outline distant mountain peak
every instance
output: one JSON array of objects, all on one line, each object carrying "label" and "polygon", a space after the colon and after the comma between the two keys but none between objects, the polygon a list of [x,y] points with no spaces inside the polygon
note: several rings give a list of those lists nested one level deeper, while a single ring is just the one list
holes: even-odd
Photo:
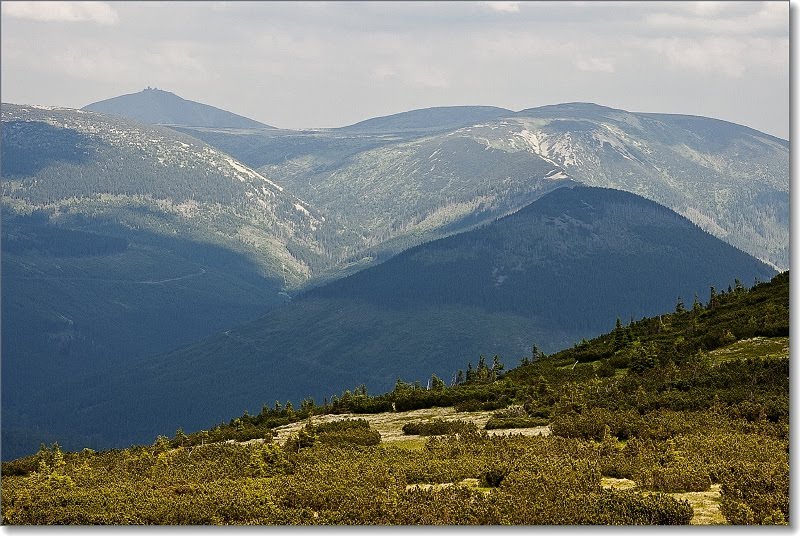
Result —
[{"label": "distant mountain peak", "polygon": [[177,96],[175,93],[155,87],[147,86],[147,87],[143,89],[140,93],[144,93],[149,92],[159,93],[169,95]]},{"label": "distant mountain peak", "polygon": [[228,111],[205,104],[185,99],[172,92],[149,86],[136,93],[127,94],[96,102],[85,106],[83,110],[98,112],[120,116],[151,124],[175,125],[210,128],[275,128],[268,125]]},{"label": "distant mountain peak", "polygon": [[483,122],[496,120],[514,114],[512,110],[491,106],[439,106],[412,110],[365,120],[339,129],[340,130],[367,132],[427,131],[437,131],[450,130]]},{"label": "distant mountain peak", "polygon": [[575,115],[588,116],[598,114],[600,115],[612,113],[619,113],[628,114],[628,111],[601,105],[589,102],[570,102],[564,103],[540,106],[526,109],[516,112],[516,116],[528,116],[533,114],[540,115],[560,114],[561,115]]}]

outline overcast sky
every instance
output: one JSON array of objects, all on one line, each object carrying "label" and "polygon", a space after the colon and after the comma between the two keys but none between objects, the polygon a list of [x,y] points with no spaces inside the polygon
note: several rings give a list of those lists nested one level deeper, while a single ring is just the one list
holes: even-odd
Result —
[{"label": "overcast sky", "polygon": [[266,2],[163,2],[2,2],[1,89],[3,102],[42,104],[75,107],[153,86],[282,128],[332,127],[417,108],[447,105],[493,105],[515,110],[563,102],[586,101],[633,111],[680,113],[718,117],[789,139],[789,2],[364,2]]}]

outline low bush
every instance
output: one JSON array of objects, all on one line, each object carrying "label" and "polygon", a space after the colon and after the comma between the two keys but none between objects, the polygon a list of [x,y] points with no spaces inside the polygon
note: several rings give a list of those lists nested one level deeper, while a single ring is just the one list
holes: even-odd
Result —
[{"label": "low bush", "polygon": [[546,426],[549,422],[549,419],[538,417],[515,417],[507,418],[491,417],[487,422],[484,428],[487,430],[498,429],[529,428],[542,426]]},{"label": "low bush", "polygon": [[441,419],[434,419],[430,421],[413,422],[405,424],[402,428],[403,433],[407,435],[435,436],[440,435],[448,435],[460,433],[470,429],[477,429],[473,423],[465,421],[459,420],[450,421]]}]

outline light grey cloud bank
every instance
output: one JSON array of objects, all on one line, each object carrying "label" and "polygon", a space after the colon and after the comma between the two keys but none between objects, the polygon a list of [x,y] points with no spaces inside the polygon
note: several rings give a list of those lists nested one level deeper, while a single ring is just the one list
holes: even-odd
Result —
[{"label": "light grey cloud bank", "polygon": [[588,101],[629,110],[696,114],[722,118],[786,138],[789,130],[789,2],[510,2],[267,2],[140,3],[130,2],[3,2],[2,7],[2,99],[8,102],[50,104],[76,107],[152,85],[277,126],[290,128],[343,126],[369,117],[429,106],[481,104],[517,109],[569,101]]}]

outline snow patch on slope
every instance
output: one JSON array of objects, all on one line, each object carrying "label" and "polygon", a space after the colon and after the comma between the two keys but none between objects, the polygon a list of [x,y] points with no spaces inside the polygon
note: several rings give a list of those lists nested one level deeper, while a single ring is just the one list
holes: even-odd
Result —
[{"label": "snow patch on slope", "polygon": [[579,151],[573,142],[572,133],[568,132],[560,135],[550,135],[541,130],[531,131],[523,129],[513,135],[520,137],[527,143],[529,150],[550,162],[558,165],[569,166],[577,166],[583,161],[578,157]]},{"label": "snow patch on slope", "polygon": [[546,174],[544,178],[547,180],[555,180],[568,179],[571,177],[562,170],[560,169],[554,169]]},{"label": "snow patch on slope", "polygon": [[[231,167],[232,167],[238,172],[250,178],[263,180],[282,193],[283,188],[275,183],[266,178],[262,175],[256,172],[251,169],[244,166],[230,157],[226,156],[225,155],[225,159]],[[242,179],[240,175],[240,180],[244,181],[246,179]]]}]

